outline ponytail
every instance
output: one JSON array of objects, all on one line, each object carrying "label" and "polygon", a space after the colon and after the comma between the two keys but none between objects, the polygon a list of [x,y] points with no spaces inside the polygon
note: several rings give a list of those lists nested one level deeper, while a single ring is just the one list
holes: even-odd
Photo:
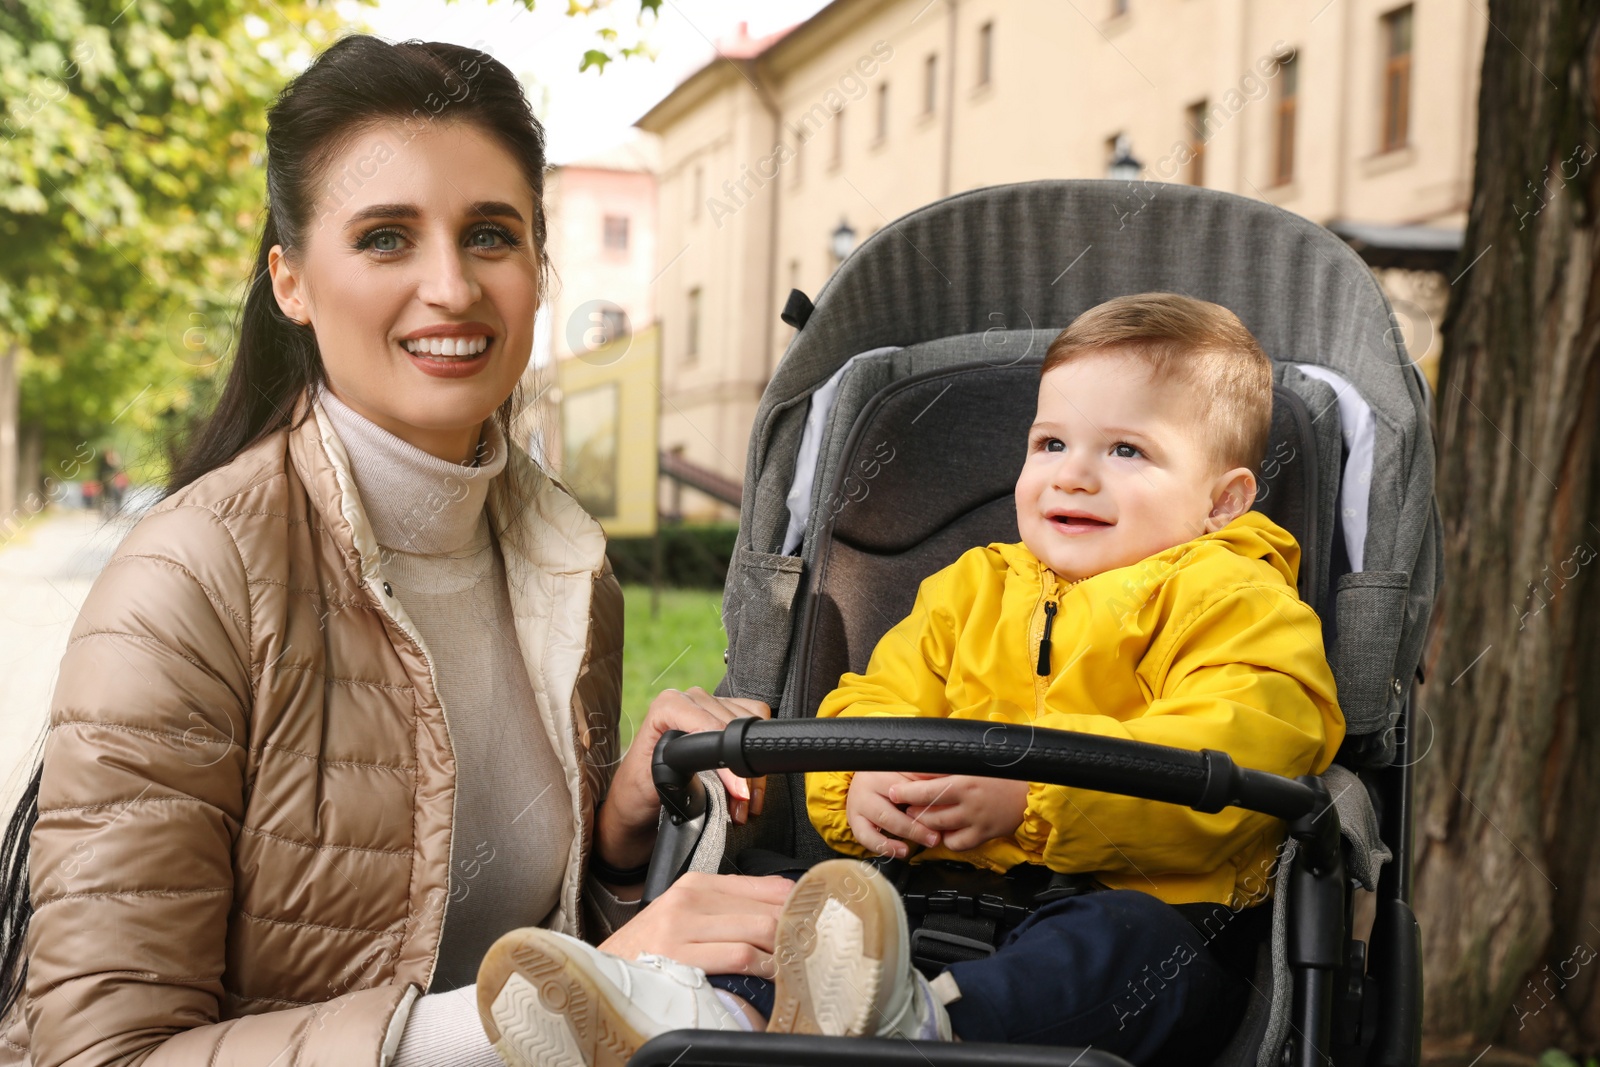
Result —
[{"label": "ponytail", "polygon": [[26,936],[32,913],[31,895],[29,889],[28,841],[38,816],[38,798],[42,774],[42,762],[36,761],[29,783],[7,823],[0,844],[0,1021],[5,1020],[21,996],[27,976]]},{"label": "ponytail", "polygon": [[268,208],[252,278],[242,306],[233,363],[216,407],[183,446],[165,489],[167,496],[215,469],[224,465],[257,440],[289,424],[295,399],[306,387],[323,383],[323,368],[311,326],[296,323],[283,314],[274,297],[268,263],[271,248],[282,243],[273,209]]}]

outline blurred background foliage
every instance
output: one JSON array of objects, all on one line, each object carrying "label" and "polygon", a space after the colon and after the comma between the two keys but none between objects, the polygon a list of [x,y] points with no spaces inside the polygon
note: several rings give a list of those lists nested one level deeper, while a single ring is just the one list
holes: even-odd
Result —
[{"label": "blurred background foliage", "polygon": [[227,354],[233,308],[245,282],[265,205],[261,160],[266,108],[293,72],[334,39],[339,24],[329,3],[190,0],[171,3],[119,0],[0,0],[0,359],[13,359],[20,384],[15,416],[24,443],[24,495],[40,468],[52,470],[81,444],[112,436],[143,479],[162,477],[161,438],[193,403],[212,367]]},{"label": "blurred background foliage", "polygon": [[[164,479],[170,443],[210,402],[217,368],[230,355],[234,323],[264,216],[264,113],[287,80],[351,26],[327,0],[0,0],[0,441],[0,465],[21,463],[20,485],[0,493],[0,514],[12,512],[46,474],[60,477],[84,447],[116,446],[136,483]],[[573,59],[583,69],[603,70],[606,62],[650,53],[644,34],[662,0],[621,0],[638,6],[639,37],[624,41],[611,29],[597,30],[591,47]],[[611,0],[548,0],[581,17],[610,5]],[[510,0],[532,9],[538,0]]]}]

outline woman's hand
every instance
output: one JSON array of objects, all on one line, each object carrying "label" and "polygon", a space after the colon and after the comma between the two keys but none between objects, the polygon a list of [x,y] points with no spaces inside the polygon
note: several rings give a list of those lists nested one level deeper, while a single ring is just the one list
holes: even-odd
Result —
[{"label": "woman's hand", "polygon": [[[719,698],[696,686],[686,691],[666,690],[655,698],[619,766],[597,820],[595,847],[606,864],[627,869],[646,862],[653,848],[661,803],[651,778],[650,765],[655,746],[665,730],[679,730],[689,733],[721,729],[739,717],[770,718],[770,708],[760,701],[738,698]],[[765,778],[746,780],[723,768],[718,772],[730,796],[730,816],[735,823],[744,823],[750,815],[759,815],[764,803]]]},{"label": "woman's hand", "polygon": [[1013,835],[1025,817],[1030,786],[1028,782],[966,775],[931,775],[913,774],[889,788],[890,800],[896,805],[905,805],[904,816],[913,821],[921,832],[933,831],[945,848],[958,852],[973,849],[990,840]]},{"label": "woman's hand", "polygon": [[659,897],[598,947],[603,951],[632,961],[640,952],[661,955],[704,970],[708,974],[749,974],[771,979],[774,975],[773,956],[779,915],[794,883],[780,876],[755,877],[691,872],[678,879]]}]

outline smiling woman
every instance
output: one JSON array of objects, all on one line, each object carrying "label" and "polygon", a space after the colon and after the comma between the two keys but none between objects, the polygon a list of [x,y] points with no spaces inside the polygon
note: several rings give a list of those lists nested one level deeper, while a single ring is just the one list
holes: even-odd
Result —
[{"label": "smiling woman", "polygon": [[[646,950],[727,974],[766,965],[787,880],[691,878],[642,909],[636,869],[651,853],[659,811],[648,760],[663,730],[708,730],[767,707],[690,690],[656,696],[625,755],[618,740],[623,606],[598,523],[514,442],[511,428],[546,275],[542,131],[509,69],[470,48],[352,36],[331,47],[285,90],[269,114],[266,220],[232,362],[218,405],[184,446],[164,499],[139,521],[93,585],[61,663],[43,762],[0,847],[0,1063],[107,1063],[494,1064],[473,984],[489,945],[509,930],[540,927],[629,957]],[[760,811],[760,788],[724,772],[736,819]]]},{"label": "smiling woman", "polygon": [[[475,445],[475,428],[518,383],[532,350],[532,310],[537,304],[543,273],[542,244],[527,252],[535,213],[531,190],[516,203],[490,198],[497,189],[528,187],[512,157],[474,127],[441,121],[419,134],[391,121],[362,132],[346,154],[387,161],[332,215],[339,219],[334,233],[316,233],[301,256],[288,256],[279,245],[268,252],[268,268],[279,307],[291,318],[314,329],[334,393],[362,415],[429,452],[452,461],[464,460]],[[414,375],[418,373],[459,384],[432,390],[419,389]],[[455,166],[430,172],[427,159],[451,159]],[[486,320],[456,321],[470,312],[481,313]],[[413,197],[414,201],[388,201],[390,195]]]}]

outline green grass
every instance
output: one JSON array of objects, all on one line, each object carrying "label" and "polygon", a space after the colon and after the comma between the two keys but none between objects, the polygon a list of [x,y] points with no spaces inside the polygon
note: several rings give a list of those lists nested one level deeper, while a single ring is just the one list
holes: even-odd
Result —
[{"label": "green grass", "polygon": [[661,589],[658,617],[651,617],[651,589],[643,585],[625,585],[625,636],[622,705],[622,725],[624,745],[630,742],[652,699],[664,689],[685,689],[697,685],[711,692],[725,672],[722,656],[727,643],[720,620],[721,590]]}]

